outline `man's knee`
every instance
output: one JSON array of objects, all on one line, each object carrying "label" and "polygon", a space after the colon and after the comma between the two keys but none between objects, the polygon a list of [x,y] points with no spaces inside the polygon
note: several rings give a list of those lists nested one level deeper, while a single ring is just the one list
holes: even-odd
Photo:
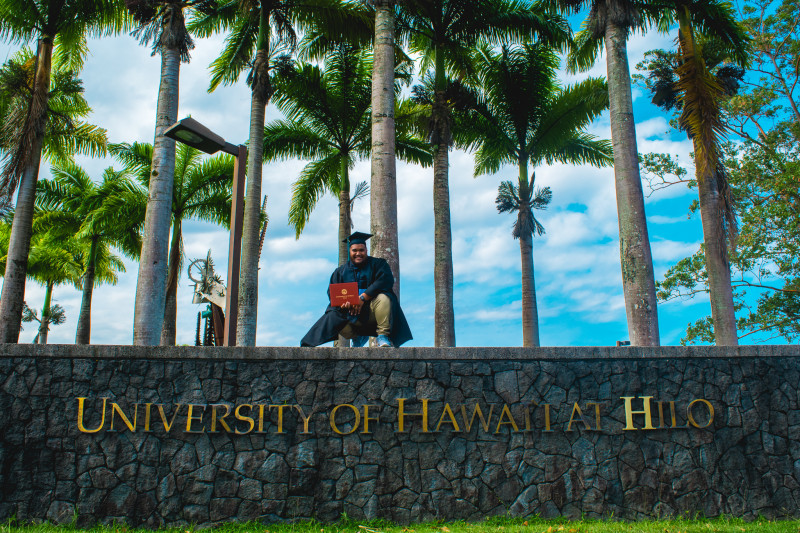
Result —
[{"label": "man's knee", "polygon": [[374,298],[371,303],[371,308],[373,312],[376,316],[382,316],[391,317],[391,301],[388,295],[381,293]]}]

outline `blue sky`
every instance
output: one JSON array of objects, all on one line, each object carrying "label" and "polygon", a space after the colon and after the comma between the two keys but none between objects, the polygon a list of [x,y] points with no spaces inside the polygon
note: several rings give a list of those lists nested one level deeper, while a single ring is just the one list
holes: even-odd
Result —
[{"label": "blue sky", "polygon": [[[547,233],[534,241],[534,262],[542,346],[612,345],[628,338],[619,264],[618,230],[612,168],[559,165],[535,169],[537,185],[553,188],[551,208],[537,214]],[[505,167],[495,175],[473,178],[473,155],[454,150],[451,154],[450,178],[455,286],[456,339],[459,346],[507,346],[522,345],[519,244],[511,237],[512,216],[497,214],[494,203],[499,182],[517,177],[515,167]],[[323,197],[299,241],[287,223],[290,187],[305,163],[294,160],[264,166],[262,191],[269,196],[270,222],[260,263],[257,346],[295,345],[326,307],[326,286],[337,259],[337,198]],[[82,75],[88,100],[94,111],[90,120],[108,130],[110,142],[153,141],[160,60],[129,36],[90,42],[90,54]],[[399,240],[401,263],[401,302],[415,338],[408,345],[429,346],[433,345],[433,250],[432,171],[398,162]],[[234,143],[246,141],[251,93],[243,82],[208,93],[208,66],[221,49],[222,36],[198,41],[190,64],[181,66],[179,118],[190,115]],[[649,195],[645,203],[657,279],[662,277],[668,267],[697,250],[701,239],[699,218],[688,218],[688,206],[695,194],[678,185]],[[131,344],[137,263],[127,262],[127,271],[116,286],[99,286],[94,291],[92,343]],[[690,144],[684,134],[670,130],[667,119],[639,89],[633,90],[639,152],[668,152],[689,163]],[[212,225],[192,221],[184,226],[185,262],[205,256],[209,248],[220,271],[227,265],[228,233]],[[675,301],[659,305],[661,344],[678,344],[687,324],[711,312],[707,298],[700,297],[687,302]],[[49,341],[55,343],[73,343],[81,293],[68,285],[55,289],[54,300],[66,309],[67,322],[51,330]],[[191,304],[191,288],[183,268],[178,299],[178,344],[194,344],[196,314],[203,307]],[[671,47],[673,37],[652,33],[634,36],[628,44],[632,69],[648,49]],[[369,201],[357,202],[354,217],[355,229],[369,232]],[[45,290],[31,280],[26,287],[26,301],[32,308],[40,308]],[[114,161],[80,158],[79,162],[96,178]],[[351,173],[351,183],[369,180],[369,162],[364,160]],[[592,133],[610,139],[607,113],[591,126]],[[581,76],[606,74],[604,55],[593,70],[579,76],[563,76],[562,82],[571,82]],[[28,343],[35,335],[35,327],[28,324],[19,341]],[[273,105],[268,110],[267,121],[280,117]],[[6,46],[2,53],[9,57],[14,49]],[[47,165],[43,164],[41,176],[48,176]]]}]

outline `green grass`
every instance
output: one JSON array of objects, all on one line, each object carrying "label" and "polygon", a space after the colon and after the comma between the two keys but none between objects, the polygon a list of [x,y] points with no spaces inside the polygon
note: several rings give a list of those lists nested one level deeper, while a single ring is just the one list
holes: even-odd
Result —
[{"label": "green grass", "polygon": [[[769,520],[761,519],[750,522],[732,518],[702,519],[675,519],[631,522],[612,520],[563,520],[489,518],[482,522],[439,522],[401,526],[379,521],[361,523],[345,519],[337,523],[327,524],[312,521],[288,524],[231,523],[214,527],[212,533],[620,533],[624,532],[647,533],[737,533],[745,532],[772,533],[800,533],[800,520]],[[48,524],[17,524],[12,521],[0,526],[0,533],[152,533],[151,530],[130,528],[120,524],[83,529],[72,526],[56,526]],[[160,529],[164,533],[189,533],[197,529],[192,527]]]}]

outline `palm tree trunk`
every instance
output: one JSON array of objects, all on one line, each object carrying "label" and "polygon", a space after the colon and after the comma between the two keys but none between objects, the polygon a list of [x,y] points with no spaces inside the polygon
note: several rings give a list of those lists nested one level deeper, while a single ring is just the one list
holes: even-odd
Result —
[{"label": "palm tree trunk", "polygon": [[161,76],[157,108],[156,128],[153,152],[152,171],[150,179],[135,303],[133,344],[138,345],[159,345],[164,316],[169,234],[171,217],[174,171],[175,167],[175,141],[164,136],[163,132],[178,120],[180,54],[177,49],[165,48],[162,52]]},{"label": "palm tree trunk", "polygon": [[[339,194],[339,229],[338,233],[339,259],[339,265],[342,265],[349,260],[349,248],[347,242],[345,242],[351,231],[350,212],[350,190],[348,164],[347,157],[343,157],[341,170],[342,174],[341,183],[341,188]],[[344,337],[340,336],[335,343],[335,347],[350,347],[350,340]]]},{"label": "palm tree trunk", "polygon": [[[725,230],[723,226],[724,215],[722,203],[717,181],[713,171],[706,171],[701,174],[698,170],[697,180],[698,184],[700,210],[704,239],[704,247],[715,341],[717,346],[738,346],[738,337],[730,272],[725,235]],[[698,149],[695,141],[694,151],[697,157]],[[695,163],[698,169],[703,168],[701,164]]]},{"label": "palm tree trunk", "polygon": [[53,46],[52,38],[46,37],[38,41],[36,76],[29,110],[28,127],[32,129],[33,138],[19,184],[17,201],[8,248],[8,255],[0,301],[0,342],[13,343],[18,342],[24,299],[28,258],[32,228],[35,194],[47,117]]},{"label": "palm tree trunk", "polygon": [[182,226],[180,218],[173,221],[173,228],[169,254],[169,260],[167,286],[166,292],[164,322],[161,334],[161,346],[174,346],[176,342],[177,297],[178,281],[180,274],[181,259],[180,246],[182,235]]},{"label": "palm tree trunk", "polygon": [[434,226],[435,230],[434,241],[435,250],[434,263],[435,312],[434,346],[455,347],[455,338],[453,294],[452,236],[451,231],[449,192],[449,108],[445,100],[446,82],[444,68],[444,53],[438,45],[435,50],[436,82],[435,100],[433,107],[433,123],[438,130],[434,132],[433,189]]},{"label": "palm tree trunk", "polygon": [[720,113],[716,98],[718,97],[706,82],[710,76],[703,60],[700,48],[696,42],[687,6],[678,12],[679,40],[683,62],[679,70],[679,75],[686,89],[683,96],[686,101],[704,104],[702,110],[684,105],[680,120],[692,140],[693,144],[702,225],[703,229],[706,265],[715,341],[718,346],[738,346],[738,338],[727,250],[725,221],[727,217],[719,181],[716,173],[719,161],[718,139],[713,127]]},{"label": "palm tree trunk", "polygon": [[96,268],[96,261],[98,237],[96,236],[92,238],[86,270],[84,274],[84,278],[81,304],[76,333],[75,344],[90,344],[91,312],[91,307]]},{"label": "palm tree trunk", "polygon": [[[532,249],[532,235],[530,231],[521,231],[519,238],[521,261],[521,287],[523,347],[540,347],[538,316],[538,307],[537,307]],[[531,197],[527,192],[531,186],[528,179],[527,159],[519,160],[519,198]],[[521,223],[524,213],[530,212],[530,205],[519,205],[518,226],[523,229],[526,225]]]},{"label": "palm tree trunk", "polygon": [[46,289],[42,311],[40,325],[38,330],[37,339],[37,344],[47,344],[48,332],[49,332],[50,310],[54,282],[48,280],[46,284]]},{"label": "palm tree trunk", "polygon": [[349,250],[346,240],[350,233],[351,224],[350,219],[350,193],[348,164],[347,157],[343,157],[341,168],[342,175],[339,196],[339,228],[338,233],[339,259],[338,264],[342,265],[349,260]]},{"label": "palm tree trunk", "polygon": [[631,85],[627,53],[627,31],[613,22],[612,17],[608,17],[605,33],[605,41],[607,53],[607,67],[616,192],[620,239],[620,253],[623,287],[630,342],[636,346],[660,346],[658,322],[657,302],[652,261],[639,168],[634,118],[632,106]]},{"label": "palm tree trunk", "polygon": [[260,243],[259,239],[262,171],[263,161],[263,139],[266,107],[269,101],[270,92],[268,71],[269,57],[269,16],[262,6],[257,50],[254,60],[248,155],[247,184],[245,198],[240,268],[238,312],[236,335],[236,346],[255,346],[256,336],[258,293],[258,267],[260,252]]},{"label": "palm tree trunk", "polygon": [[371,255],[385,259],[388,263],[395,278],[394,291],[399,297],[400,274],[398,244],[395,145],[394,95],[395,39],[395,27],[394,0],[375,0],[375,36],[372,81],[372,138],[370,199],[372,244]]}]

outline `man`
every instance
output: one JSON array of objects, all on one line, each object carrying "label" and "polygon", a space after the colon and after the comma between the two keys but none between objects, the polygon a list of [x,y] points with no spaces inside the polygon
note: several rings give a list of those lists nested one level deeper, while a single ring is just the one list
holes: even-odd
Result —
[{"label": "man", "polygon": [[346,302],[340,307],[334,307],[329,304],[324,314],[312,327],[301,341],[301,346],[317,346],[336,339],[340,335],[353,340],[353,346],[359,347],[364,346],[369,336],[377,336],[378,346],[399,346],[412,338],[411,332],[393,289],[394,277],[388,264],[384,259],[367,256],[366,242],[372,235],[359,232],[355,232],[345,240],[349,246],[350,260],[335,270],[331,276],[330,283],[339,283],[358,282],[360,304],[354,305]]}]

